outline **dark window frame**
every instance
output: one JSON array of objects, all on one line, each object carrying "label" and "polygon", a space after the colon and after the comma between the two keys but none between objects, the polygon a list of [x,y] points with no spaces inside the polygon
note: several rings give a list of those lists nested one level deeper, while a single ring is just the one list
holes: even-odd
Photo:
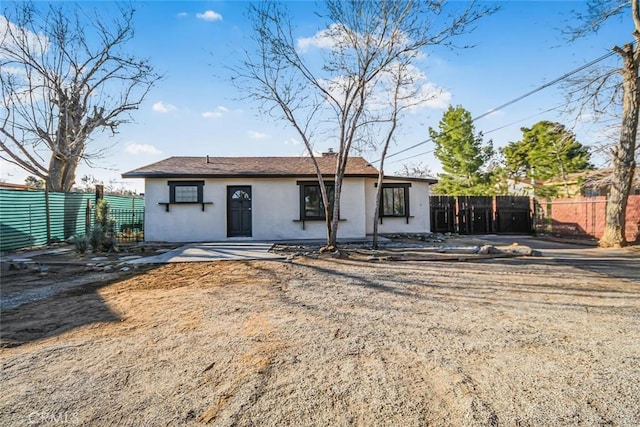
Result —
[{"label": "dark window frame", "polygon": [[[297,184],[299,187],[299,221],[322,221],[326,220],[325,210],[321,196],[320,185],[319,181],[298,181]],[[305,203],[306,197],[306,188],[317,187],[320,198],[320,209],[319,215],[307,215],[306,212],[307,211]],[[328,194],[331,190],[335,195],[335,183],[325,183]],[[331,205],[329,209],[332,209]]]},{"label": "dark window frame", "polygon": [[[203,198],[203,187],[206,183],[203,181],[168,181],[168,185],[170,188],[170,199],[169,203],[174,204],[200,204],[204,203]],[[175,196],[177,187],[193,187],[197,187],[197,201],[177,201]]]},{"label": "dark window frame", "polygon": [[[410,218],[410,193],[409,189],[412,185],[409,183],[392,183],[384,184],[383,182],[379,209],[380,217],[395,218]],[[385,200],[384,193],[385,189],[397,189],[399,188],[404,189],[403,196],[403,202],[404,212],[401,214],[385,214]]]}]

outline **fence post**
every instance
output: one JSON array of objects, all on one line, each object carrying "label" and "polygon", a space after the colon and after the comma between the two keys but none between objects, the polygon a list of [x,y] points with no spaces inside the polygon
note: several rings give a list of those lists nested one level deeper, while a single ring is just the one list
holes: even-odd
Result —
[{"label": "fence post", "polygon": [[87,198],[87,204],[85,214],[85,234],[89,234],[91,226],[91,200]]},{"label": "fence post", "polygon": [[104,197],[104,185],[98,184],[97,184],[95,188],[95,199],[96,205],[98,201],[103,199]]},{"label": "fence post", "polygon": [[529,229],[530,233],[537,234],[536,224],[537,222],[537,217],[536,202],[535,197],[529,196],[529,200],[528,204],[529,208],[529,213],[527,217],[527,225]]},{"label": "fence post", "polygon": [[454,196],[454,232],[458,234],[460,233],[460,227],[459,222],[460,224],[459,204],[459,200],[458,196]]},{"label": "fence post", "polygon": [[499,213],[497,207],[497,196],[493,194],[492,199],[491,209],[490,222],[491,220],[490,226],[490,230],[488,230],[492,233],[495,233],[500,231],[498,228],[498,217]]},{"label": "fence post", "polygon": [[45,208],[46,226],[47,244],[51,244],[51,223],[50,225],[51,219],[50,209],[49,196],[49,190],[47,180],[45,180]]}]

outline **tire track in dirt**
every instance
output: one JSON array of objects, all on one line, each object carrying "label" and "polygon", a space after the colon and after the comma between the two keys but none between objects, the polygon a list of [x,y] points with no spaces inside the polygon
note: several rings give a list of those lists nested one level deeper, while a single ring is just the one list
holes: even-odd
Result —
[{"label": "tire track in dirt", "polygon": [[[123,425],[374,425],[540,425],[569,424],[637,426],[640,422],[636,403],[640,397],[640,347],[640,288],[623,281],[559,266],[521,266],[508,263],[372,263],[349,260],[297,259],[292,263],[268,262],[231,262],[160,267],[147,274],[98,289],[99,298],[117,315],[117,320],[85,325],[45,339],[2,351],[4,384],[7,390],[0,405],[0,424],[19,424],[30,411],[58,414],[72,409],[82,424]],[[68,312],[83,307],[86,301],[74,295],[59,306]]]}]

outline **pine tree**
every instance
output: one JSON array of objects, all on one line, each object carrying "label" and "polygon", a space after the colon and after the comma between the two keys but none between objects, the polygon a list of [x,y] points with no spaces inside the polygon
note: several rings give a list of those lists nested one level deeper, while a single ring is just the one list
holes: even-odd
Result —
[{"label": "pine tree", "polygon": [[438,175],[439,182],[434,188],[435,194],[445,194],[454,196],[467,195],[489,195],[494,193],[491,184],[491,175],[486,169],[487,164],[493,156],[493,149],[491,140],[485,145],[483,141],[482,131],[476,134],[470,113],[461,106],[449,106],[439,123],[439,132],[429,127],[429,135],[436,145],[435,154],[442,164],[443,173]]},{"label": "pine tree", "polygon": [[[501,150],[504,157],[505,168],[509,177],[516,179],[530,178],[539,182],[544,180],[555,179],[563,182],[567,196],[567,175],[573,173],[591,169],[589,148],[578,142],[574,134],[559,123],[547,121],[540,121],[530,128],[521,128],[523,135],[522,140],[515,142],[511,142]],[[560,191],[559,187],[550,192],[546,189],[545,195],[557,195]]]}]

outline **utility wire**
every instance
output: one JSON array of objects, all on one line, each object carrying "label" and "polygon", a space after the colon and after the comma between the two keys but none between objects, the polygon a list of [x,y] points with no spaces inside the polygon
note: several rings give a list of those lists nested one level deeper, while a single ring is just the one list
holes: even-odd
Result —
[{"label": "utility wire", "polygon": [[[561,108],[567,106],[572,102],[564,102],[545,110],[523,118],[516,120],[483,133],[485,135],[492,133],[520,122],[522,122],[541,115]],[[389,164],[393,164],[410,159],[434,152],[435,148],[427,151],[389,162]],[[588,97],[588,95],[578,98],[576,101],[582,100]]]},{"label": "utility wire", "polygon": [[[483,133],[483,135],[489,134],[518,123],[558,109],[567,105],[567,103],[563,103],[553,107],[529,116],[511,122]],[[429,154],[435,151],[435,149],[431,149],[431,150],[399,159],[389,162],[389,164],[394,164],[399,162],[404,161],[427,154]]]},{"label": "utility wire", "polygon": [[[595,59],[571,71],[566,73],[561,76],[507,102],[495,108],[491,109],[476,117],[471,119],[471,123],[522,100],[559,82],[566,79],[575,74],[591,66],[608,58],[616,53],[615,51],[610,51],[610,52]],[[401,150],[386,156],[385,160],[411,150],[432,141],[432,137]],[[378,163],[383,159],[379,159],[372,162],[373,163]],[[427,154],[435,150],[431,150],[419,155]],[[459,126],[449,130],[451,131],[456,130]]]}]

